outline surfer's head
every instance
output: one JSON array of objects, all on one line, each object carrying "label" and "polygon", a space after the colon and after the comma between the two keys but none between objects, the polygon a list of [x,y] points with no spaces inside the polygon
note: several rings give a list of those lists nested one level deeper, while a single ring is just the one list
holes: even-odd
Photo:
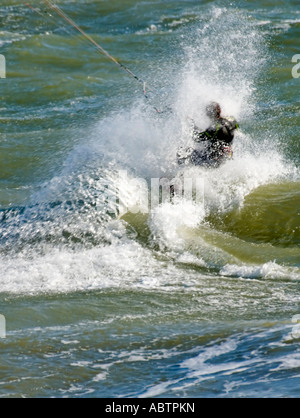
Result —
[{"label": "surfer's head", "polygon": [[206,113],[209,118],[214,119],[219,119],[221,115],[221,106],[216,102],[211,102],[206,108]]}]

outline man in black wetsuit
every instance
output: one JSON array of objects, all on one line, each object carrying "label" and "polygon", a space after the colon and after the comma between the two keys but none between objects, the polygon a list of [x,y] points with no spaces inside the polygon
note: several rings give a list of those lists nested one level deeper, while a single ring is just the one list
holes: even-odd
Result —
[{"label": "man in black wetsuit", "polygon": [[211,102],[206,108],[206,112],[212,122],[208,129],[202,133],[194,124],[193,131],[193,138],[196,143],[205,142],[206,146],[202,149],[193,149],[191,148],[187,150],[180,149],[177,155],[179,164],[188,164],[190,163],[197,166],[219,167],[226,159],[232,158],[232,142],[233,144],[235,130],[239,128],[239,127],[235,119],[225,118],[221,117],[221,108],[219,104],[215,102]]}]

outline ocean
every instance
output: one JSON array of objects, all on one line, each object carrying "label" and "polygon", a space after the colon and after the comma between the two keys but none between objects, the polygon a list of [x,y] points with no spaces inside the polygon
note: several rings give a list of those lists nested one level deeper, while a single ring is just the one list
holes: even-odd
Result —
[{"label": "ocean", "polygon": [[[300,138],[299,64],[300,15],[299,0],[280,1],[118,0],[56,0],[56,4],[102,47],[144,82],[145,86],[105,56],[40,0],[29,2],[35,11],[19,0],[2,0],[0,7],[0,53],[5,59],[5,77],[0,79],[0,316],[0,397],[199,398],[300,397],[300,211]],[[220,102],[224,115],[236,117],[240,127],[234,142],[234,158],[217,168],[178,166],[175,155],[180,146],[190,146],[190,118],[205,131],[208,122],[204,107],[211,101]],[[185,191],[170,199],[158,185],[161,178],[178,181]],[[191,184],[199,184],[198,194],[186,192]]]}]

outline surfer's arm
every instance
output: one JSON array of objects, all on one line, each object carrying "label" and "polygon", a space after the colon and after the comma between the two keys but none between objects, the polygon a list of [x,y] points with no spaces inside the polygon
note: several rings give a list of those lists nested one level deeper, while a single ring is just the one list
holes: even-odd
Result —
[{"label": "surfer's arm", "polygon": [[201,142],[209,140],[211,137],[208,131],[202,132],[198,127],[194,126],[193,129],[193,138],[195,142]]},{"label": "surfer's arm", "polygon": [[225,119],[228,124],[231,131],[237,130],[240,129],[239,125],[235,118],[231,117],[227,117],[229,118],[225,118]]},{"label": "surfer's arm", "polygon": [[234,119],[232,122],[232,126],[233,128],[231,129],[236,130],[240,129],[238,122]]}]

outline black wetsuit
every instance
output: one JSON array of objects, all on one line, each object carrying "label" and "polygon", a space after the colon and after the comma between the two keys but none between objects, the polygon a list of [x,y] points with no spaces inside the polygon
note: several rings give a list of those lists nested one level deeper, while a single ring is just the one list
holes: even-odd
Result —
[{"label": "black wetsuit", "polygon": [[193,134],[193,138],[195,142],[207,142],[205,150],[200,151],[194,150],[191,156],[191,162],[195,165],[209,164],[210,165],[218,165],[232,153],[231,148],[234,138],[234,132],[238,127],[237,121],[223,118],[220,118],[215,120],[211,126],[204,132],[202,132],[196,127],[194,127]]},{"label": "black wetsuit", "polygon": [[178,153],[178,161],[180,165],[188,161],[195,165],[218,166],[227,158],[232,157],[232,150],[231,146],[234,139],[234,131],[239,127],[235,119],[218,118],[214,120],[211,126],[205,131],[201,132],[195,125],[193,131],[193,138],[196,143],[205,142],[205,146],[203,150],[193,149],[186,150],[187,155],[181,159]]}]

